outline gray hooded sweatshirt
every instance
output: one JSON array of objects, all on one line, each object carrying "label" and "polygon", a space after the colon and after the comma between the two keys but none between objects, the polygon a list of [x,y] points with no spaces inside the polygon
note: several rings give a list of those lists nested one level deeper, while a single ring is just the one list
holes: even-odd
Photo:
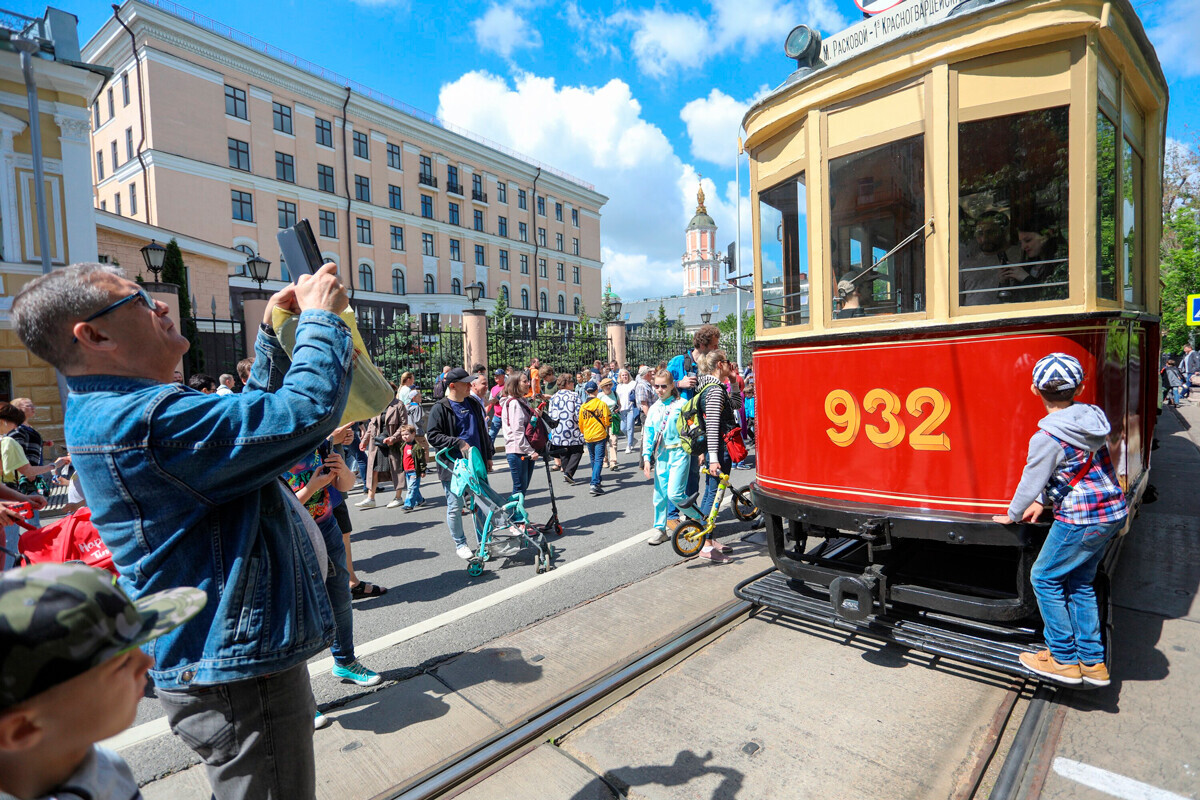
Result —
[{"label": "gray hooded sweatshirt", "polygon": [[1029,505],[1040,498],[1044,488],[1065,459],[1064,449],[1052,436],[1079,448],[1094,453],[1106,443],[1106,438],[1111,429],[1103,410],[1095,405],[1076,403],[1069,407],[1050,413],[1038,422],[1039,431],[1030,438],[1027,462],[1020,481],[1008,510],[1008,518],[1019,521]]}]

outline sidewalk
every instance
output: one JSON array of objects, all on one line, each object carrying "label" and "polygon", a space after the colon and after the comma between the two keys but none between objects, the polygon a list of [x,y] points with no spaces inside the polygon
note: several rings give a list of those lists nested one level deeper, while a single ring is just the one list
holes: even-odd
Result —
[{"label": "sidewalk", "polygon": [[1099,800],[1112,797],[1163,800],[1200,797],[1200,703],[1195,692],[1200,680],[1200,525],[1200,404],[1186,404],[1177,411],[1164,409],[1155,432],[1160,446],[1152,455],[1151,481],[1159,490],[1159,501],[1143,507],[1130,532],[1116,569],[1113,593],[1115,631],[1112,646],[1112,685],[1098,691],[1067,693],[1061,735],[1040,796],[1049,800]]}]

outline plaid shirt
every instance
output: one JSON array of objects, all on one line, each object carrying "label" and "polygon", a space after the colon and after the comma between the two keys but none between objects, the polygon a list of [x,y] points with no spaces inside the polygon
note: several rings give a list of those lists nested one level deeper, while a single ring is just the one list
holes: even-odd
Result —
[{"label": "plaid shirt", "polygon": [[[1062,522],[1077,525],[1114,522],[1125,517],[1127,512],[1124,496],[1110,458],[1108,447],[1104,445],[1096,453],[1087,471],[1061,503],[1055,505],[1054,512],[1055,519]],[[1076,447],[1047,433],[1064,450],[1064,460],[1058,465],[1059,475],[1069,483],[1084,466],[1088,456],[1088,450]]]}]

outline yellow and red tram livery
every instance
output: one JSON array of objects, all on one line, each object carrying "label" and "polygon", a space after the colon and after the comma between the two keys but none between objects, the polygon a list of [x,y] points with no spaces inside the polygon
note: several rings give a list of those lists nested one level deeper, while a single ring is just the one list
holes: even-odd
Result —
[{"label": "yellow and red tram livery", "polygon": [[832,607],[843,619],[862,620],[904,609],[1009,625],[1037,617],[1027,575],[1047,526],[994,524],[990,516],[1004,513],[1021,474],[1029,440],[1045,410],[1031,388],[1031,367],[1044,354],[1060,350],[1080,359],[1088,373],[1081,400],[1102,406],[1111,422],[1111,454],[1134,508],[1145,490],[1157,400],[1161,172],[1167,93],[1161,69],[1136,15],[1126,0],[908,0],[824,41],[803,26],[792,32],[787,47],[800,66],[784,84],[749,110],[744,121],[754,197],[756,343],[753,360],[758,412],[758,473],[753,492],[766,517],[771,557],[793,588],[827,587]]}]

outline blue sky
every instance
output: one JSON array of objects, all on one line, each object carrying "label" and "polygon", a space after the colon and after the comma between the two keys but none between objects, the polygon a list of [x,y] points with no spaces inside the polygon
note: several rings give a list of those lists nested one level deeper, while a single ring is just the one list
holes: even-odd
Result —
[{"label": "blue sky", "polygon": [[[737,127],[750,99],[783,81],[794,65],[781,51],[785,35],[795,24],[808,23],[828,35],[861,18],[853,0],[716,0],[600,3],[571,0],[511,0],[435,3],[414,0],[284,0],[270,3],[221,0],[185,0],[189,8],[591,182],[611,199],[601,212],[605,277],[628,299],[677,293],[683,285],[678,261],[683,249],[683,229],[694,210],[697,175],[703,175],[708,209],[720,227],[720,241],[732,240],[736,218],[733,162]],[[1200,120],[1200,50],[1193,41],[1200,24],[1200,0],[1132,0],[1157,47],[1173,93],[1168,136],[1195,143]],[[111,13],[109,2],[57,0],[55,4],[80,16],[80,39],[87,40]],[[749,257],[749,206],[742,202],[743,252]],[[9,8],[36,14],[40,6],[10,0]]]}]

